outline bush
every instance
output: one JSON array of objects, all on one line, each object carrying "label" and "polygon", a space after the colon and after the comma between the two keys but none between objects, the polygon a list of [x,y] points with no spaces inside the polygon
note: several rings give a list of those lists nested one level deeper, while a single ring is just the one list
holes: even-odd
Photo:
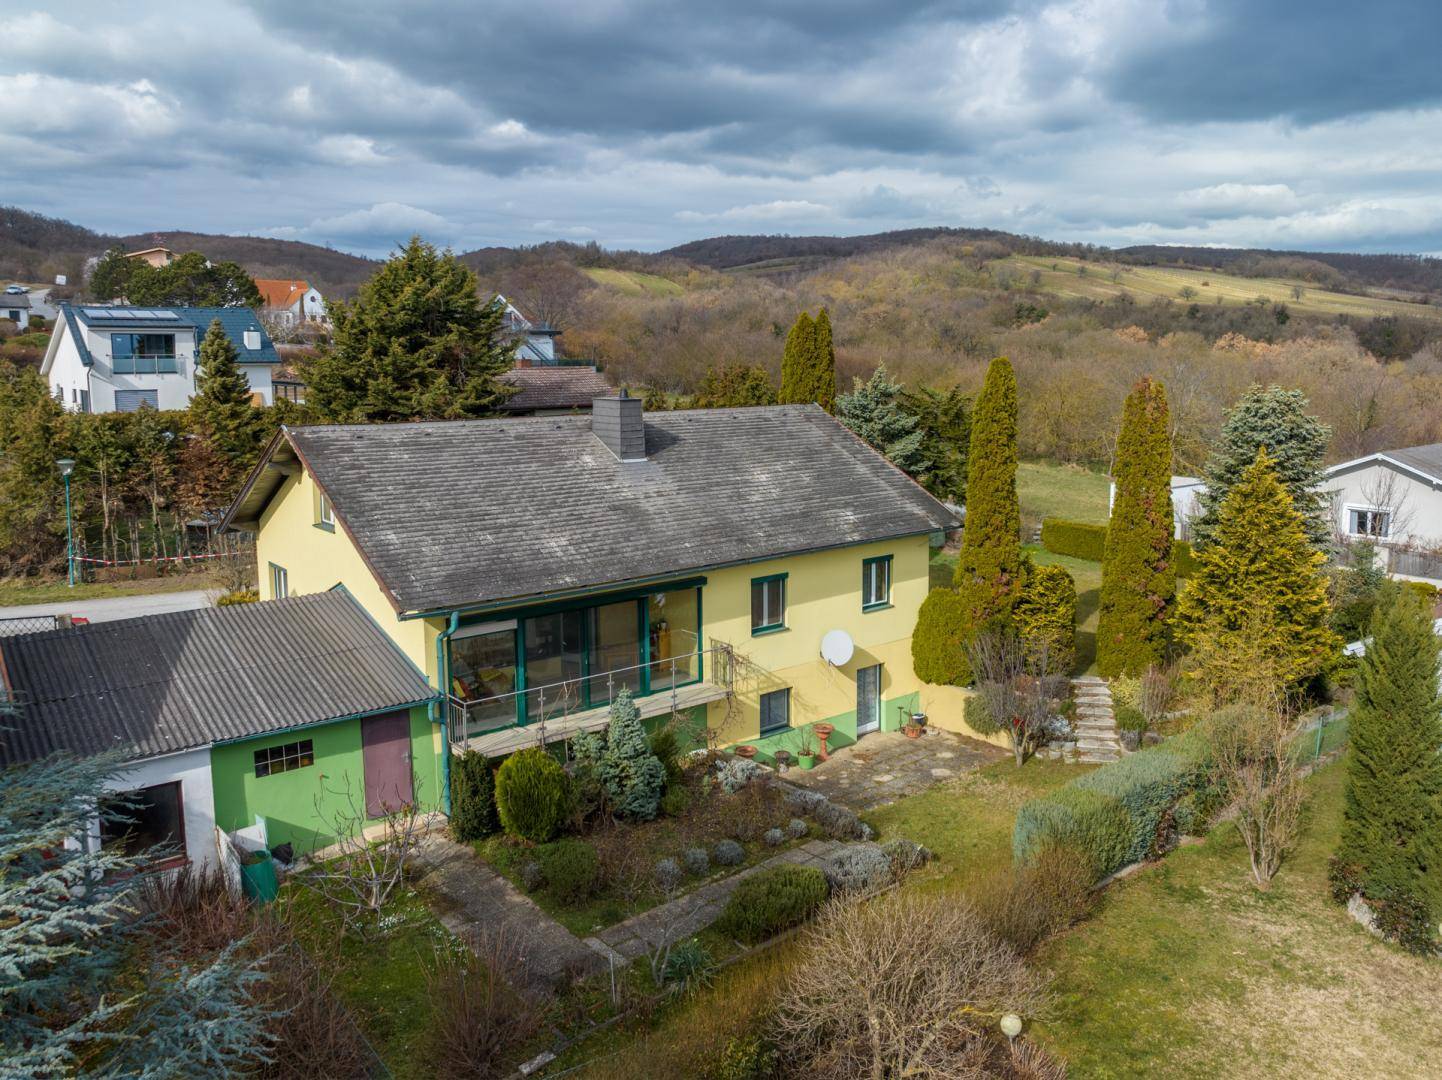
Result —
[{"label": "bush", "polygon": [[713,1058],[705,1068],[704,1080],[767,1080],[775,1075],[779,1062],[779,1056],[775,1047],[758,1034],[745,1034],[733,1037],[728,1041],[718,1057]]},{"label": "bush", "polygon": [[535,892],[544,885],[545,879],[540,863],[532,858],[523,863],[520,868],[519,873],[522,887],[528,892]]},{"label": "bush", "polygon": [[495,797],[500,823],[508,834],[538,843],[545,843],[554,837],[570,812],[572,802],[569,778],[558,762],[541,747],[533,747],[520,751],[503,761],[495,776]]},{"label": "bush", "polygon": [[1144,732],[1147,728],[1147,722],[1140,710],[1130,705],[1118,705],[1115,710],[1115,720],[1118,730]]},{"label": "bush", "polygon": [[503,1076],[509,1072],[510,1057],[539,1031],[543,1017],[540,1002],[516,991],[510,981],[518,968],[510,953],[492,941],[481,957],[466,948],[458,952],[438,951],[435,966],[426,970],[429,1024],[425,1034],[425,1058],[441,1080]]},{"label": "bush", "polygon": [[807,823],[803,819],[794,817],[788,820],[786,828],[787,834],[793,839],[799,839],[805,836],[809,830]]},{"label": "bush", "polygon": [[1200,566],[1194,554],[1190,542],[1176,539],[1173,544],[1173,560],[1175,564],[1177,577],[1186,578],[1194,576]]},{"label": "bush", "polygon": [[705,847],[693,847],[686,850],[683,855],[682,861],[688,873],[698,877],[707,875],[710,871],[710,859]]},{"label": "bush", "polygon": [[712,849],[711,856],[714,862],[719,866],[734,866],[739,865],[745,861],[745,852],[741,845],[734,840],[724,839],[717,842]]},{"label": "bush", "polygon": [[932,853],[922,845],[905,838],[899,838],[881,845],[881,849],[891,863],[893,878],[898,881],[915,868],[929,861],[932,857]]},{"label": "bush", "polygon": [[764,833],[762,838],[765,845],[769,847],[778,847],[785,842],[786,835],[781,828],[771,828]]},{"label": "bush", "polygon": [[1438,588],[1429,582],[1408,580],[1401,583],[1402,587],[1413,592],[1429,606],[1435,602],[1438,594]]},{"label": "bush", "polygon": [[681,785],[683,781],[683,770],[680,738],[674,726],[670,724],[666,724],[653,731],[648,740],[648,747],[651,753],[662,764],[667,792]]},{"label": "bush", "polygon": [[490,761],[483,755],[475,751],[468,750],[452,759],[452,802],[449,826],[450,835],[459,842],[472,842],[494,834],[499,828],[495,804],[495,777]]},{"label": "bush", "polygon": [[1000,869],[969,892],[978,917],[987,929],[1023,954],[1028,953],[1050,936],[1085,918],[1094,903],[1092,859],[1085,853],[1060,845],[1050,845],[1041,849],[1031,863]]},{"label": "bush", "polygon": [[806,920],[826,901],[829,890],[826,876],[817,868],[783,865],[763,870],[742,881],[733,892],[717,924],[721,930],[747,943],[759,942]]},{"label": "bush", "polygon": [[684,876],[681,866],[675,858],[667,857],[659,860],[655,863],[653,870],[653,879],[660,890],[664,893],[674,892],[682,883]]},{"label": "bush", "polygon": [[1043,521],[1041,533],[1042,544],[1049,552],[1095,562],[1102,562],[1104,554],[1107,526],[1055,518],[1048,518]]},{"label": "bush", "polygon": [[1158,841],[1165,838],[1164,825],[1170,825],[1170,813],[1175,804],[1200,781],[1203,762],[1185,751],[1187,746],[1179,739],[1131,755],[1071,782],[1078,790],[1091,791],[1118,800],[1126,811],[1129,822],[1130,842],[1122,865],[1146,859],[1169,846]]},{"label": "bush", "polygon": [[1093,880],[1101,879],[1127,864],[1132,838],[1131,822],[1126,810],[1118,799],[1069,784],[1048,796],[1024,803],[1018,811],[1013,833],[1013,854],[1018,863],[1029,864],[1046,848],[1056,845],[1073,847],[1091,859]]},{"label": "bush", "polygon": [[251,589],[242,589],[225,593],[215,599],[216,607],[222,607],[253,603],[259,602],[259,594],[257,590]]},{"label": "bush", "polygon": [[599,858],[594,846],[584,840],[568,838],[544,845],[537,850],[537,857],[547,890],[558,902],[569,904],[580,903],[595,894],[601,882]]},{"label": "bush", "polygon": [[675,946],[666,960],[663,971],[664,983],[679,984],[686,992],[701,988],[709,984],[716,968],[710,951],[696,939],[692,938]]},{"label": "bush", "polygon": [[666,768],[651,751],[629,690],[622,688],[611,705],[605,750],[597,765],[597,772],[606,789],[611,805],[620,816],[634,820],[651,820],[656,816],[666,783]]},{"label": "bush", "polygon": [[660,800],[659,809],[663,815],[671,817],[679,817],[685,814],[692,802],[692,795],[690,789],[682,783],[669,786]]},{"label": "bush", "polygon": [[1075,583],[1069,572],[1062,567],[1051,565],[1037,565],[1032,567],[1013,611],[1016,626],[1029,655],[1039,660],[1044,654],[1046,661],[1046,674],[1069,674],[1075,665],[1076,655],[1075,629],[1077,605],[1077,593]]},{"label": "bush", "polygon": [[984,695],[974,692],[965,698],[963,704],[963,720],[972,730],[983,736],[993,734],[1001,729],[992,716]]},{"label": "bush", "polygon": [[848,846],[835,852],[823,861],[822,870],[832,890],[838,893],[866,894],[880,890],[896,880],[891,857],[877,845],[867,843]]},{"label": "bush", "polygon": [[838,804],[826,800],[813,807],[811,813],[818,826],[832,839],[845,840],[861,840],[870,839],[871,831],[854,812]]},{"label": "bush", "polygon": [[970,622],[965,605],[957,592],[948,588],[939,588],[931,591],[921,605],[911,643],[913,666],[916,676],[924,682],[940,685],[963,685],[970,681],[971,674],[965,651],[966,642],[970,633]]}]

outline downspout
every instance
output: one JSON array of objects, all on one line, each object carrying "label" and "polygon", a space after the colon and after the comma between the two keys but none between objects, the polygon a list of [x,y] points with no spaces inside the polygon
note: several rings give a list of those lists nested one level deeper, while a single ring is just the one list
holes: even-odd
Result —
[{"label": "downspout", "polygon": [[446,688],[449,684],[448,656],[447,644],[459,626],[459,611],[451,611],[447,628],[438,635],[436,641],[437,663],[437,679],[441,695],[434,705],[441,728],[443,743],[442,778],[442,812],[449,817],[451,810],[451,752],[448,728],[449,711],[448,707],[449,697]]}]

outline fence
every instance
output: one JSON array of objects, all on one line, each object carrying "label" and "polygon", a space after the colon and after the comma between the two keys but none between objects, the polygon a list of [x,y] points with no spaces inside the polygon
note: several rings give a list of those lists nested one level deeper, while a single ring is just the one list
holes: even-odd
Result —
[{"label": "fence", "polygon": [[1347,712],[1331,709],[1319,714],[1303,731],[1298,741],[1299,748],[1307,762],[1315,762],[1343,747],[1348,739],[1348,717]]},{"label": "fence", "polygon": [[1442,556],[1435,553],[1394,549],[1389,549],[1388,568],[1390,573],[1411,577],[1424,578],[1434,580],[1442,580]]},{"label": "fence", "polygon": [[9,617],[0,618],[0,637],[11,636],[54,630],[61,626],[61,615],[37,615],[35,616]]}]

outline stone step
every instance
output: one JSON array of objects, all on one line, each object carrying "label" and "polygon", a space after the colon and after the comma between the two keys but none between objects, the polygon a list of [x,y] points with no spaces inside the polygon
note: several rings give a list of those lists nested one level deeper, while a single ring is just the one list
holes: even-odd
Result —
[{"label": "stone step", "polygon": [[1089,721],[1105,723],[1113,723],[1116,715],[1110,710],[1080,709],[1075,712],[1075,719],[1079,721]]},{"label": "stone step", "polygon": [[1120,753],[1112,753],[1084,752],[1079,754],[1077,760],[1083,763],[1091,763],[1104,764],[1116,762],[1120,760]]},{"label": "stone step", "polygon": [[1090,724],[1082,723],[1074,726],[1074,730],[1078,736],[1093,735],[1114,736],[1118,730],[1114,725]]},{"label": "stone step", "polygon": [[1080,752],[1085,753],[1097,750],[1116,750],[1120,748],[1119,740],[1112,739],[1084,737],[1077,740],[1077,745]]},{"label": "stone step", "polygon": [[1074,686],[1099,686],[1104,687],[1107,685],[1101,677],[1092,675],[1076,677],[1071,680]]}]

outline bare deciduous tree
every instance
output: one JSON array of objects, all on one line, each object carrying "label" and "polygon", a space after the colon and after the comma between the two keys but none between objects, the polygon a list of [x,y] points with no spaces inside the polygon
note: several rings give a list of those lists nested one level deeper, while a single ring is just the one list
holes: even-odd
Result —
[{"label": "bare deciduous tree", "polygon": [[991,717],[1007,733],[1018,767],[1034,751],[1044,737],[1046,723],[1052,712],[1051,686],[1054,681],[1050,648],[1045,640],[1033,642],[1029,648],[1013,631],[996,630],[979,633],[968,647],[968,658],[976,678],[976,688]]},{"label": "bare deciduous tree", "polygon": [[1285,710],[1241,707],[1219,715],[1212,740],[1216,775],[1229,803],[1229,809],[1246,846],[1253,880],[1258,888],[1266,890],[1299,837],[1303,799],[1303,770],[1294,744],[1295,726]]}]

